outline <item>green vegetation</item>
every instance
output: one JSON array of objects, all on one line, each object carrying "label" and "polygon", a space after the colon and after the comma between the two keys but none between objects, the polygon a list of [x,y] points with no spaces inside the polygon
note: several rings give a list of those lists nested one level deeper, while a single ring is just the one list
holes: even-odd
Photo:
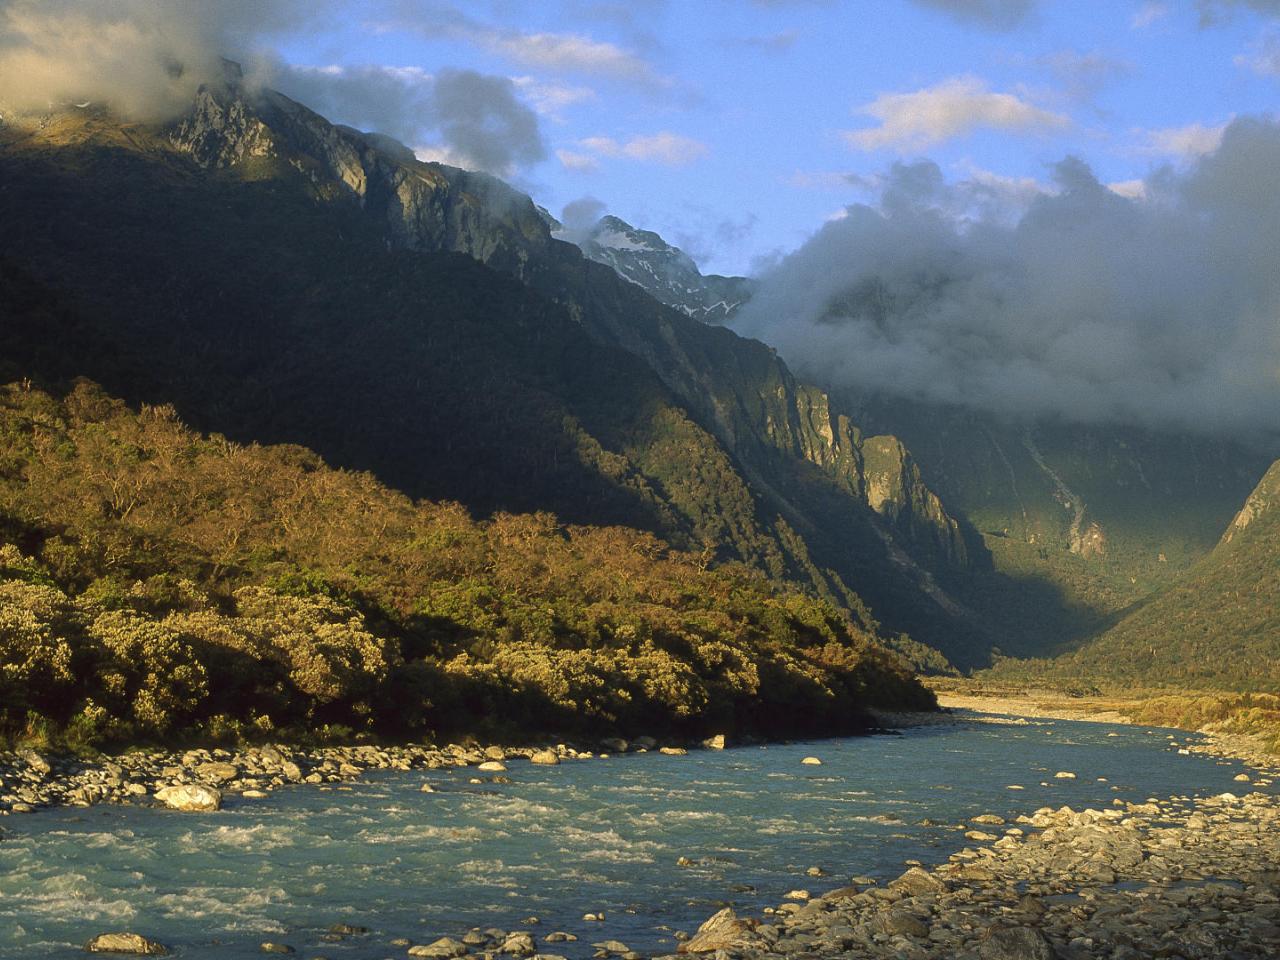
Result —
[{"label": "green vegetation", "polygon": [[741,563],[708,569],[707,557],[674,550],[650,534],[626,528],[566,526],[544,513],[475,520],[460,505],[409,500],[363,473],[331,469],[304,447],[246,445],[188,431],[170,407],[147,406],[136,412],[82,381],[62,399],[25,384],[0,391],[0,731],[12,738],[53,728],[71,744],[191,737],[337,736],[365,730],[393,738],[436,733],[646,733],[695,736],[717,731],[770,734],[830,734],[858,729],[868,707],[925,708],[933,701],[901,662],[830,604],[774,585]]},{"label": "green vegetation", "polygon": [[1175,584],[1157,594],[1096,639],[1055,660],[1002,661],[992,673],[997,678],[1035,680],[1069,677],[1108,689],[1167,687],[1178,689],[1280,692],[1280,553],[1280,466],[1277,462],[1261,481],[1216,548]]}]

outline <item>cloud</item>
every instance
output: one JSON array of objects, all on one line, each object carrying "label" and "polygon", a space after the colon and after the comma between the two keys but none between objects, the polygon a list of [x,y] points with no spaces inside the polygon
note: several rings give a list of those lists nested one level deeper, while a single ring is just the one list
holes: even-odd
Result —
[{"label": "cloud", "polygon": [[800,31],[793,29],[789,29],[772,34],[745,37],[735,42],[739,45],[773,54],[779,54],[784,53],[792,48],[800,37]]},{"label": "cloud", "polygon": [[1140,179],[1132,179],[1124,181],[1117,181],[1106,184],[1107,188],[1118,195],[1132,200],[1142,200],[1147,198],[1147,185],[1145,181]]},{"label": "cloud", "polygon": [[592,137],[581,140],[579,145],[599,156],[657,163],[668,166],[686,166],[703,157],[709,152],[708,146],[700,141],[668,131],[662,131],[652,135],[634,137],[622,143],[610,137]]},{"label": "cloud", "polygon": [[1036,0],[913,0],[917,5],[942,11],[959,22],[990,30],[1003,32],[1015,29],[1030,19],[1037,6]]},{"label": "cloud", "polygon": [[334,121],[385,134],[412,145],[421,158],[505,176],[544,159],[546,152],[536,114],[518,98],[516,83],[508,78],[446,68],[433,75],[419,68],[375,66],[295,66],[275,59],[258,65],[254,72],[257,79],[296,99]]},{"label": "cloud", "polygon": [[593,235],[594,229],[607,210],[607,206],[601,201],[593,196],[588,195],[571,201],[564,206],[560,218],[563,227],[555,233],[557,238],[576,244],[580,246]]},{"label": "cloud", "polygon": [[613,44],[575,35],[547,33],[524,33],[513,31],[485,31],[475,35],[482,44],[522,65],[557,72],[573,72],[604,76],[647,83],[657,83],[659,79],[645,60]]},{"label": "cloud", "polygon": [[535,113],[515,97],[515,85],[508,78],[484,75],[470,70],[441,70],[436,77],[431,117],[448,150],[463,161],[461,165],[501,174],[505,174],[543,159],[546,153]]},{"label": "cloud", "polygon": [[1141,141],[1139,152],[1160,156],[1169,156],[1181,158],[1195,158],[1212,152],[1219,148],[1227,123],[1209,127],[1197,122],[1186,126],[1137,131]]},{"label": "cloud", "polygon": [[761,278],[761,288],[734,324],[741,332],[768,341],[808,376],[847,388],[959,404],[1012,417],[1057,416],[1084,422],[1118,422],[1251,438],[1276,437],[1280,414],[1280,124],[1266,119],[1238,119],[1226,128],[1220,147],[1181,172],[1166,167],[1147,178],[1145,201],[1130,199],[1101,184],[1086,164],[1070,157],[1054,169],[1056,192],[1039,195],[1016,223],[959,222],[944,209],[951,189],[933,164],[898,165],[889,173],[879,206],[855,205]]},{"label": "cloud", "polygon": [[846,143],[860,150],[882,149],[918,150],[986,128],[1015,132],[1029,132],[1067,127],[1070,123],[1067,117],[1038,108],[1012,94],[991,92],[980,78],[963,76],[949,79],[935,86],[910,93],[882,94],[858,111],[880,121],[880,126],[844,132]]},{"label": "cloud", "polygon": [[651,87],[665,87],[671,85],[669,79],[659,75],[646,59],[613,43],[573,33],[529,32],[483,22],[442,0],[421,0],[413,5],[403,5],[398,16],[378,21],[378,28],[384,31],[408,31],[434,38],[442,37],[472,44],[527,68],[549,71],[556,74],[573,73],[620,80]]},{"label": "cloud", "polygon": [[1145,29],[1168,16],[1170,11],[1167,3],[1156,0],[1148,0],[1132,16],[1130,22],[1132,29]]},{"label": "cloud", "polygon": [[1272,25],[1262,33],[1258,39],[1251,44],[1248,52],[1235,57],[1233,62],[1237,66],[1263,76],[1271,76],[1280,75],[1280,27]]},{"label": "cloud", "polygon": [[582,173],[593,173],[599,170],[599,161],[593,155],[558,148],[555,152],[557,158],[566,169]]},{"label": "cloud", "polygon": [[590,88],[537,79],[529,75],[510,78],[522,95],[538,113],[558,122],[563,121],[563,111],[574,105],[593,101],[597,99],[597,93]]},{"label": "cloud", "polygon": [[0,0],[0,90],[8,104],[19,109],[43,109],[52,104],[88,99],[107,104],[127,116],[145,118],[173,115],[187,105],[199,83],[222,75],[220,56],[246,58],[267,47],[269,39],[281,31],[314,29],[323,24],[333,5],[323,0],[314,4],[299,0],[222,0],[216,3],[179,0]]},{"label": "cloud", "polygon": [[1085,53],[1073,50],[1061,50],[1038,58],[1034,63],[1049,70],[1064,87],[1070,97],[1079,101],[1091,100],[1105,86],[1133,72],[1134,66],[1131,62],[1096,51]]},{"label": "cloud", "polygon": [[1199,23],[1202,28],[1212,27],[1231,19],[1237,10],[1245,9],[1266,17],[1280,17],[1280,0],[1197,0],[1196,4],[1199,11]]}]

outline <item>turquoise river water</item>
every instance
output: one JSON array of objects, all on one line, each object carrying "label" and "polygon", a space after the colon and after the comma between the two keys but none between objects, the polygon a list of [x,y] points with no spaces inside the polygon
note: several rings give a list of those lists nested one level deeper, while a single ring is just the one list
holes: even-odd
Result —
[{"label": "turquoise river water", "polygon": [[[966,844],[956,825],[981,813],[1015,816],[1044,805],[1082,807],[1159,797],[1239,792],[1239,765],[1177,752],[1169,731],[1039,719],[1027,725],[961,724],[883,736],[695,752],[683,757],[637,754],[543,767],[512,760],[507,784],[472,784],[473,770],[380,773],[361,782],[331,789],[303,786],[278,791],[265,801],[231,798],[224,810],[206,816],[132,807],[73,808],[5,818],[0,853],[0,958],[82,957],[81,944],[99,932],[130,929],[160,940],[188,958],[257,958],[263,940],[291,943],[300,956],[376,960],[405,954],[387,943],[398,936],[422,943],[477,927],[576,932],[581,940],[540,948],[571,957],[591,956],[590,942],[616,938],[645,953],[674,952],[673,930],[690,930],[726,902],[748,912],[776,904],[797,887],[818,893],[860,876],[892,878],[912,859],[935,865]],[[368,926],[370,935],[324,944],[319,937],[335,922]],[[583,922],[583,913],[601,911],[605,922]],[[820,879],[805,875],[815,865],[829,873]],[[800,764],[809,755],[820,757],[822,766]]]}]

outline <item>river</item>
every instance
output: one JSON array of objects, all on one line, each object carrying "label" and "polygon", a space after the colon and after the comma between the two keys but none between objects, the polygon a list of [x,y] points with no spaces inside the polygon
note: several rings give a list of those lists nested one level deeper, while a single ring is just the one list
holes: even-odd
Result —
[{"label": "river", "polygon": [[[132,929],[171,945],[181,957],[226,960],[260,957],[263,940],[292,944],[300,957],[377,958],[405,955],[394,937],[422,943],[477,927],[527,931],[539,939],[540,952],[590,957],[592,940],[618,939],[644,954],[674,952],[673,930],[691,931],[723,903],[755,913],[797,889],[818,893],[859,876],[884,880],[901,874],[905,861],[940,862],[967,843],[958,827],[973,816],[992,812],[1010,819],[1045,805],[1080,807],[1232,790],[1241,765],[1176,751],[1190,736],[1165,730],[1052,720],[1019,724],[963,723],[883,736],[693,752],[686,756],[635,754],[544,767],[511,760],[508,783],[471,783],[475,770],[378,773],[350,786],[283,788],[264,800],[231,799],[220,813],[188,814],[137,807],[64,808],[4,819],[0,859],[0,958],[81,957],[80,946],[100,931]],[[369,927],[369,935],[323,943],[324,931],[338,922]],[[540,943],[554,929],[578,934],[577,943]],[[604,922],[583,921],[587,912],[605,914]]]}]

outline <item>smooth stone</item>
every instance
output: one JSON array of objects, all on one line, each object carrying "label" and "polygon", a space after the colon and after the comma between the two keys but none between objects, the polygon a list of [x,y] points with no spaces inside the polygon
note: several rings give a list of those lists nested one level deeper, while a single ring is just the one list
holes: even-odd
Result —
[{"label": "smooth stone", "polygon": [[168,956],[170,952],[168,948],[139,934],[127,932],[101,934],[95,937],[85,945],[85,951],[92,953],[108,953],[149,956]]},{"label": "smooth stone", "polygon": [[813,756],[806,756],[801,760],[801,764],[806,765],[822,765],[822,760]]},{"label": "smooth stone", "polygon": [[193,772],[202,780],[216,787],[220,787],[236,779],[240,775],[240,771],[234,764],[219,762],[201,763],[193,768]]},{"label": "smooth stone", "polygon": [[725,734],[717,734],[703,741],[702,746],[708,749],[719,750],[725,749],[727,741]]},{"label": "smooth stone", "polygon": [[912,867],[888,885],[891,890],[910,896],[942,892],[945,888],[944,883],[920,867]]},{"label": "smooth stone", "polygon": [[671,756],[683,756],[688,754],[687,749],[680,747],[663,746],[657,751],[661,754]]},{"label": "smooth stone", "polygon": [[546,749],[535,751],[530,757],[531,763],[543,765],[557,765],[561,762],[558,754],[553,750]]},{"label": "smooth stone", "polygon": [[1068,771],[1060,771],[1054,774],[1056,779],[1076,779],[1076,774]]},{"label": "smooth stone", "polygon": [[218,789],[199,784],[182,784],[174,786],[166,787],[156,791],[155,798],[169,808],[185,812],[207,812],[220,810],[222,802],[222,793]]},{"label": "smooth stone", "polygon": [[464,956],[468,951],[466,946],[459,942],[448,937],[443,937],[430,944],[411,947],[408,951],[408,956],[432,958],[432,960],[451,960],[455,958]]},{"label": "smooth stone", "polygon": [[484,772],[504,772],[508,769],[504,763],[500,761],[487,761],[480,763],[477,767],[478,770]]},{"label": "smooth stone", "polygon": [[499,949],[500,953],[521,957],[531,956],[536,950],[533,938],[529,933],[519,932],[510,935],[506,938]]},{"label": "smooth stone", "polygon": [[292,946],[285,944],[270,942],[263,942],[260,947],[262,952],[267,953],[281,955],[290,955],[297,952]]}]

